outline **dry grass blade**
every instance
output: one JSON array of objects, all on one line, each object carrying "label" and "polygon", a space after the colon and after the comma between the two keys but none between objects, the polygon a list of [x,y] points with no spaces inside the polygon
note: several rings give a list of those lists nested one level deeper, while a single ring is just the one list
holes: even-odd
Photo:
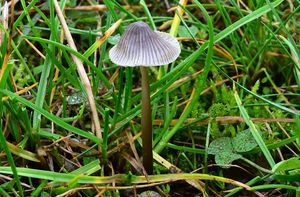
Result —
[{"label": "dry grass blade", "polygon": [[131,133],[127,130],[126,131],[126,136],[127,134],[128,141],[130,145],[131,150],[133,153],[136,160],[138,164],[138,166],[140,170],[145,175],[147,175],[146,171],[143,166],[138,154],[136,148],[134,144],[134,140],[135,141]]},{"label": "dry grass blade", "polygon": [[[6,4],[9,6],[11,5],[12,2],[13,4],[14,5],[20,1],[18,0],[13,0],[15,1],[11,1]],[[1,11],[4,11],[2,10],[6,8],[3,7],[2,6]]]},{"label": "dry grass blade", "polygon": [[92,55],[108,38],[112,35],[119,26],[121,24],[122,20],[123,19],[120,19],[117,21],[112,25],[111,26],[102,36],[98,39],[97,40],[84,54],[84,56],[88,57]]},{"label": "dry grass blade", "polygon": [[[88,97],[88,101],[91,108],[92,116],[96,132],[96,136],[99,138],[102,138],[100,123],[97,111],[95,102],[90,83],[82,62],[79,58],[73,55],[72,54],[72,58],[75,63],[76,64],[78,73],[83,84],[86,89],[86,92]],[[57,1],[58,0],[53,0],[54,4],[57,15],[61,23],[63,29],[65,33],[66,38],[69,45],[73,50],[77,51],[77,49],[73,39],[66,22],[62,12]]]},{"label": "dry grass blade", "polygon": [[8,147],[9,147],[11,152],[20,157],[24,159],[29,160],[35,162],[40,162],[40,161],[37,154],[31,152],[23,149],[19,147],[18,146],[11,143],[7,142]]},{"label": "dry grass blade", "polygon": [[107,9],[106,5],[92,5],[88,6],[81,6],[71,7],[67,7],[66,10],[71,10],[86,11],[106,11]]},{"label": "dry grass blade", "polygon": [[[176,166],[172,164],[158,154],[154,151],[153,152],[153,158],[159,163],[165,167],[172,173],[182,173],[182,170],[180,169]],[[186,180],[186,182],[197,189],[202,192],[204,192],[204,183],[202,181],[198,180]]]},{"label": "dry grass blade", "polygon": [[[33,88],[37,86],[37,83],[36,83],[32,84],[32,85],[17,92],[15,93],[18,95],[25,94],[23,93],[27,92]],[[2,96],[2,101],[7,101],[9,97],[8,96],[4,96],[3,98]]]},{"label": "dry grass blade", "polygon": [[[45,57],[35,45],[31,43],[28,39],[24,38],[25,41],[37,54],[44,59],[45,59]],[[16,30],[18,31],[20,35],[24,36],[23,32],[18,28]]]},{"label": "dry grass blade", "polygon": [[185,7],[188,1],[189,0],[180,0],[179,4],[182,6],[177,6],[176,13],[175,13],[171,27],[170,34],[174,36],[178,35],[177,34],[178,27],[180,23],[180,17],[178,16],[182,16],[184,13],[184,9],[183,11],[182,7]]},{"label": "dry grass blade", "polygon": [[131,165],[137,172],[142,174],[143,169],[142,169],[140,161],[139,161],[126,152],[122,152],[121,154]]},{"label": "dry grass blade", "polygon": [[245,184],[238,181],[236,181],[232,179],[205,174],[187,174],[181,173],[183,174],[172,174],[154,175],[150,175],[148,181],[145,177],[141,176],[136,177],[136,180],[133,181],[133,183],[141,184],[146,183],[149,181],[149,183],[153,183],[169,181],[176,181],[183,180],[187,181],[194,180],[204,180],[217,181],[230,184],[237,186],[242,187],[245,189],[250,191],[251,189],[251,187]]}]

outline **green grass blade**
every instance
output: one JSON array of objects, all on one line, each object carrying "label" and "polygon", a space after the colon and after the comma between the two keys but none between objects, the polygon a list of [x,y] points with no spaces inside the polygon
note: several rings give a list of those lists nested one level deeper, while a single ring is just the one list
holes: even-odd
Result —
[{"label": "green grass blade", "polygon": [[235,91],[234,94],[235,99],[240,111],[240,112],[246,123],[249,127],[252,134],[256,141],[263,153],[270,166],[273,167],[275,164],[275,162],[272,156],[262,138],[259,132],[252,121],[248,114],[246,110],[242,105],[241,101],[238,95],[237,91]]},{"label": "green grass blade", "polygon": [[109,110],[107,109],[105,109],[104,116],[104,121],[105,121],[104,123],[103,134],[102,151],[102,157],[105,162],[107,162],[107,155],[108,141],[109,125]]},{"label": "green grass blade", "polygon": [[[31,169],[29,168],[17,168],[19,174],[23,176],[42,179],[53,180],[53,181],[69,183],[74,180],[78,183],[87,184],[97,184],[120,183],[124,184],[133,183],[153,183],[169,181],[184,180],[207,180],[218,181],[226,183],[235,184],[233,185],[241,186],[249,190],[252,188],[237,181],[223,177],[205,174],[190,173],[172,174],[149,175],[148,177],[122,174],[119,174],[111,176],[104,176],[100,177],[98,176],[94,176],[78,175],[70,173],[59,173],[51,171]],[[12,173],[10,167],[0,167],[0,173],[8,174]]]},{"label": "green grass blade", "polygon": [[212,60],[213,50],[214,36],[213,29],[213,25],[212,21],[210,17],[205,9],[202,4],[201,4],[196,0],[194,1],[198,7],[199,7],[204,14],[208,23],[209,29],[209,36],[208,51],[205,62],[204,71],[199,77],[195,85],[195,91],[191,101],[189,104],[184,110],[175,126],[164,136],[163,136],[161,140],[157,145],[154,150],[158,153],[161,152],[168,142],[175,134],[182,124],[186,119],[198,101],[200,94],[206,85],[206,80],[210,69],[210,65]]},{"label": "green grass blade", "polygon": [[[0,115],[1,119],[0,124],[0,146],[4,151],[6,154],[7,159],[10,166],[9,168],[11,169],[12,173],[18,189],[20,193],[18,193],[22,196],[24,196],[24,192],[22,187],[18,173],[16,169],[16,165],[12,156],[12,154],[9,148],[8,144],[4,135],[3,129],[3,125],[2,125],[4,121],[2,121],[4,107],[2,98],[4,93],[0,92]],[[5,69],[4,67],[1,68],[6,70],[3,71],[0,81],[0,90],[4,90],[4,89],[6,86],[7,80],[12,68],[12,64],[7,64]]]},{"label": "green grass blade", "polygon": [[126,14],[131,18],[136,21],[138,20],[138,17],[137,17],[133,14],[127,10],[115,0],[110,0],[110,3],[111,1],[114,5],[115,3],[115,5],[118,9]]},{"label": "green grass blade", "polygon": [[8,96],[12,99],[14,99],[20,102],[24,105],[34,110],[35,110],[44,116],[48,119],[52,121],[59,126],[69,131],[84,137],[96,143],[100,143],[101,141],[100,139],[95,136],[91,133],[87,132],[75,127],[68,124],[63,121],[59,118],[40,107],[39,107],[23,98],[7,90],[1,89],[0,88],[0,93],[1,93]]},{"label": "green grass blade", "polygon": [[112,88],[112,86],[109,81],[99,69],[83,55],[80,53],[76,51],[75,51],[69,47],[57,42],[41,38],[36,37],[24,36],[24,38],[28,38],[27,39],[41,42],[51,44],[59,48],[60,49],[67,51],[81,59],[81,60],[89,66],[90,66],[91,69],[96,72],[99,77],[103,82],[108,89]]},{"label": "green grass blade", "polygon": [[33,197],[42,196],[42,194],[40,194],[46,186],[47,186],[48,182],[47,180],[43,180],[39,186],[35,188],[35,189],[30,195],[30,197]]},{"label": "green grass blade", "polygon": [[11,152],[16,155],[24,159],[25,159],[35,162],[40,162],[40,160],[39,160],[37,155],[33,153],[26,150],[23,150],[23,149],[8,142],[7,141],[7,146],[9,147]]},{"label": "green grass blade", "polygon": [[142,6],[145,12],[150,23],[153,30],[156,30],[156,26],[152,16],[144,0],[140,0],[139,4]]},{"label": "green grass blade", "polygon": [[[44,104],[48,84],[49,83],[48,78],[52,69],[54,68],[53,65],[52,59],[56,59],[49,54],[54,54],[55,52],[55,46],[53,45],[49,45],[50,53],[47,53],[45,61],[43,65],[43,68],[38,88],[38,91],[36,96],[35,105],[42,108]],[[51,34],[49,40],[54,41],[56,41],[56,36],[58,33],[58,26],[57,19],[55,19],[54,14],[54,8],[53,3],[49,3],[50,17],[50,24]],[[32,131],[34,143],[40,144],[39,143],[36,138],[38,136],[34,135],[39,131],[41,119],[41,114],[36,111],[34,111],[32,123]]]},{"label": "green grass blade", "polygon": [[228,74],[215,64],[213,65],[227,78],[232,82],[242,89],[246,92],[263,101],[264,101],[272,106],[276,107],[277,108],[290,113],[294,115],[298,116],[300,115],[300,111],[298,110],[293,110],[288,108],[284,106],[274,102],[268,99],[253,92],[245,87],[239,83],[233,80]]},{"label": "green grass blade", "polygon": [[[236,30],[242,26],[254,20],[271,11],[271,9],[269,5],[266,5],[256,10],[249,14],[237,21],[232,24],[215,36],[215,43],[216,43],[223,39]],[[279,5],[284,1],[282,0],[277,0],[270,4],[274,7],[276,7]]]},{"label": "green grass blade", "polygon": [[294,71],[295,69],[295,74],[297,82],[298,82],[298,86],[300,87],[300,54],[298,52],[297,48],[294,44],[284,37],[280,35],[279,34],[279,39],[280,37],[289,48],[290,48],[291,53],[290,57],[291,56],[295,66]]},{"label": "green grass blade", "polygon": [[24,12],[21,13],[19,17],[15,20],[13,27],[13,29],[16,29],[17,27],[22,21],[25,16],[28,17],[29,17],[28,13],[31,8],[38,2],[38,0],[34,0],[30,2],[28,6],[26,8],[24,0],[21,1],[23,8]]},{"label": "green grass blade", "polygon": [[12,197],[8,194],[10,193],[7,193],[1,186],[0,188],[0,192],[1,196],[6,197]]},{"label": "green grass blade", "polygon": [[101,169],[100,165],[100,161],[99,160],[95,160],[91,162],[71,172],[73,174],[77,174],[77,175],[81,174],[90,175],[96,172]]}]

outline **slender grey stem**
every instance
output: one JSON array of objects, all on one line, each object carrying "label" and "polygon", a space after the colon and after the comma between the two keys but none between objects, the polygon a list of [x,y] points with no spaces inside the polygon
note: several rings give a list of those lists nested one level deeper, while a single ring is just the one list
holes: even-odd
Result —
[{"label": "slender grey stem", "polygon": [[242,160],[254,167],[261,171],[269,174],[273,174],[273,172],[272,171],[262,167],[251,161],[243,157],[241,157]]},{"label": "slender grey stem", "polygon": [[152,122],[151,113],[150,92],[150,88],[148,76],[148,72],[146,67],[141,66],[140,69],[141,69],[142,81],[142,115],[141,119],[142,131],[142,136],[143,156],[143,164],[147,174],[153,174],[153,163],[152,142]]}]

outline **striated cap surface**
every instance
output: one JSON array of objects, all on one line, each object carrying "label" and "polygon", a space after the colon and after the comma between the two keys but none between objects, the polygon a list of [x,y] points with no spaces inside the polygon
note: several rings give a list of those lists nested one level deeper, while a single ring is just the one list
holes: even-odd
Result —
[{"label": "striated cap surface", "polygon": [[131,24],[130,24],[121,38],[117,45],[114,46],[109,52],[109,56],[112,62],[118,65],[123,66],[158,66],[171,63],[176,60],[179,55],[181,50],[178,41],[174,37],[169,34],[162,32],[156,31],[152,31],[146,23],[142,22],[136,22]]}]

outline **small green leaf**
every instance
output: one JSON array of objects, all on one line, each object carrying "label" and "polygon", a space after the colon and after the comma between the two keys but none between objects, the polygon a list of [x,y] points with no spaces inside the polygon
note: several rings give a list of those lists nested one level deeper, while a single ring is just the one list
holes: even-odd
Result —
[{"label": "small green leaf", "polygon": [[35,162],[40,162],[40,160],[39,160],[37,155],[36,154],[26,150],[24,150],[17,146],[11,143],[7,142],[6,141],[7,145],[12,153],[24,159],[25,159]]},{"label": "small green leaf", "polygon": [[120,34],[118,34],[114,36],[110,36],[107,40],[109,44],[114,45],[115,45],[119,42],[120,38]]},{"label": "small green leaf", "polygon": [[227,137],[221,137],[211,142],[208,148],[208,154],[212,154],[214,155],[218,154],[222,152],[233,152],[232,142],[231,138]]},{"label": "small green leaf", "polygon": [[257,144],[254,138],[249,129],[247,129],[245,130],[240,132],[232,139],[232,143],[234,151],[237,152],[246,152],[251,150],[257,146]]},{"label": "small green leaf", "polygon": [[[191,37],[191,36],[185,26],[179,26],[178,29],[178,35],[181,37]],[[197,36],[196,35],[199,31],[199,30],[196,26],[192,26],[190,27],[189,28],[189,29],[193,36]]]},{"label": "small green leaf", "polygon": [[220,165],[229,165],[234,161],[240,159],[242,156],[240,154],[232,153],[234,152],[230,152],[224,151],[226,152],[219,152],[219,153],[215,155],[215,162]]},{"label": "small green leaf", "polygon": [[276,164],[272,169],[273,172],[281,172],[291,170],[300,169],[300,159],[295,157],[291,158],[287,160],[282,161]]}]

